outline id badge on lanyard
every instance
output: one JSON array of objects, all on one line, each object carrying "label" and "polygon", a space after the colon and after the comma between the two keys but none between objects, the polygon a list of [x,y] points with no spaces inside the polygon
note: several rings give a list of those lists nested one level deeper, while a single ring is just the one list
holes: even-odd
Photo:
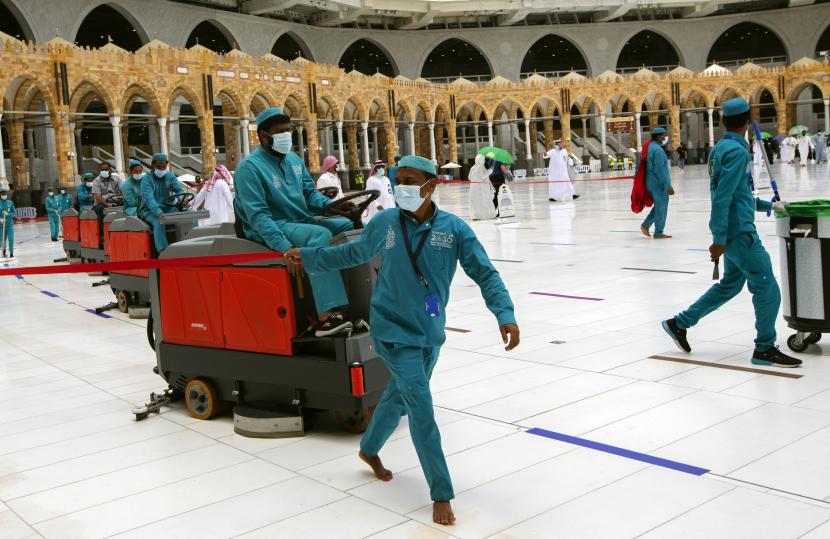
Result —
[{"label": "id badge on lanyard", "polygon": [[429,285],[419,267],[417,261],[418,257],[422,252],[429,234],[425,234],[415,251],[413,252],[405,221],[404,213],[400,212],[400,224],[404,241],[404,245],[410,260],[413,269],[419,280],[428,293],[424,297],[425,312],[429,317],[434,318],[439,316],[441,311],[440,306],[440,298],[435,294],[429,293]]}]

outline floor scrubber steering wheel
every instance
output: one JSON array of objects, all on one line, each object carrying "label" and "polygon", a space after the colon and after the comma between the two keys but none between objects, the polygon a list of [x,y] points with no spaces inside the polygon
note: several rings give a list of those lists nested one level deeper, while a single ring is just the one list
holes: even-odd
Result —
[{"label": "floor scrubber steering wheel", "polygon": [[[355,229],[359,229],[363,228],[361,217],[370,204],[380,197],[380,192],[376,190],[366,190],[347,195],[343,198],[332,203],[323,210],[322,217],[343,217],[348,219],[353,222]],[[344,203],[364,197],[366,199],[358,203],[344,207]]]},{"label": "floor scrubber steering wheel", "polygon": [[323,187],[316,190],[333,201],[340,191],[338,187],[331,186],[329,187]]},{"label": "floor scrubber steering wheel", "polygon": [[182,212],[187,210],[190,204],[195,197],[192,193],[183,192],[172,195],[166,198],[162,203],[163,206],[170,207],[176,207],[178,211]]},{"label": "floor scrubber steering wheel", "polygon": [[111,206],[123,206],[123,200],[122,196],[113,194],[108,195],[103,198],[107,204]]}]

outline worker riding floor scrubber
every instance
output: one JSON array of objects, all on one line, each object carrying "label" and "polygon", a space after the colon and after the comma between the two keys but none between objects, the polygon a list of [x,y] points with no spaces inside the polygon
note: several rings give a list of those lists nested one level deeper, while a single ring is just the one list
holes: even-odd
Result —
[{"label": "worker riding floor scrubber", "polygon": [[79,217],[80,245],[80,253],[81,261],[87,263],[96,263],[107,262],[109,258],[108,247],[108,231],[113,221],[126,216],[121,205],[122,198],[110,194],[105,201],[109,204],[114,204],[114,206],[105,208],[103,228],[99,225],[98,216],[95,211],[91,209],[83,211]]},{"label": "worker riding floor scrubber", "polygon": [[[342,271],[349,304],[349,316],[357,321],[355,333],[319,338],[312,335],[317,318],[308,279],[288,274],[283,257],[235,265],[155,270],[150,271],[151,316],[147,333],[158,359],[154,370],[170,385],[163,395],[151,395],[151,403],[135,412],[138,420],[182,395],[189,413],[196,419],[211,419],[229,402],[233,402],[235,431],[246,436],[271,437],[302,435],[307,411],[334,410],[341,425],[348,430],[362,433],[386,385],[389,374],[374,349],[368,326],[370,296],[377,274],[377,262]],[[268,247],[237,236],[218,235],[191,238],[171,245],[159,258],[178,258],[268,252]],[[331,243],[338,244],[356,240],[362,232],[361,214],[380,194],[376,191],[365,191],[348,196],[328,206],[323,215],[348,217],[356,229],[336,236]],[[349,202],[361,198],[366,199],[356,204]]]},{"label": "worker riding floor scrubber", "polygon": [[80,263],[81,255],[80,221],[79,216],[79,212],[72,207],[62,212],[61,219],[61,226],[63,234],[63,249],[66,254],[67,260],[71,263]]},{"label": "worker riding floor scrubber", "polygon": [[[109,261],[114,262],[121,262],[139,260],[151,260],[159,257],[152,236],[152,227],[138,217],[125,216],[112,222],[109,228]],[[109,284],[116,297],[118,309],[124,313],[129,312],[131,307],[138,309],[149,309],[150,299],[149,270],[117,270],[110,272]],[[206,211],[188,211],[189,205],[195,196],[189,193],[181,193],[169,197],[162,202],[163,207],[174,207],[179,211],[170,213],[163,213],[159,218],[160,222],[165,225],[169,242],[173,243],[183,240],[194,230],[199,230],[193,226],[200,219],[206,219],[211,215]]]}]

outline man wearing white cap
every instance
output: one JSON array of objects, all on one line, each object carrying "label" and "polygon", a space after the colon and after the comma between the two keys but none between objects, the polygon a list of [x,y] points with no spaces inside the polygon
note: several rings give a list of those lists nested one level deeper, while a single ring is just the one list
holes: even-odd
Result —
[{"label": "man wearing white cap", "polygon": [[580,195],[576,195],[570,177],[568,167],[568,152],[563,146],[562,139],[554,140],[554,147],[545,155],[545,159],[549,159],[548,180],[549,201],[553,202],[567,200],[568,198],[577,199]]}]

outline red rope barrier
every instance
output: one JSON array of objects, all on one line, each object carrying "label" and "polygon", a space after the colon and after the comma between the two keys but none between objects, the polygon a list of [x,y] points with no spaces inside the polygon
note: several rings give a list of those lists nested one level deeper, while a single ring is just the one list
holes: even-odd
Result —
[{"label": "red rope barrier", "polygon": [[[581,182],[604,181],[614,181],[629,180],[634,178],[634,176],[621,176],[619,177],[593,178],[569,180],[556,180],[552,181],[548,180],[532,181],[516,181],[509,183],[512,185],[525,185],[540,184],[563,183]],[[486,183],[481,181],[459,180],[439,180],[439,183],[455,184]]]}]

